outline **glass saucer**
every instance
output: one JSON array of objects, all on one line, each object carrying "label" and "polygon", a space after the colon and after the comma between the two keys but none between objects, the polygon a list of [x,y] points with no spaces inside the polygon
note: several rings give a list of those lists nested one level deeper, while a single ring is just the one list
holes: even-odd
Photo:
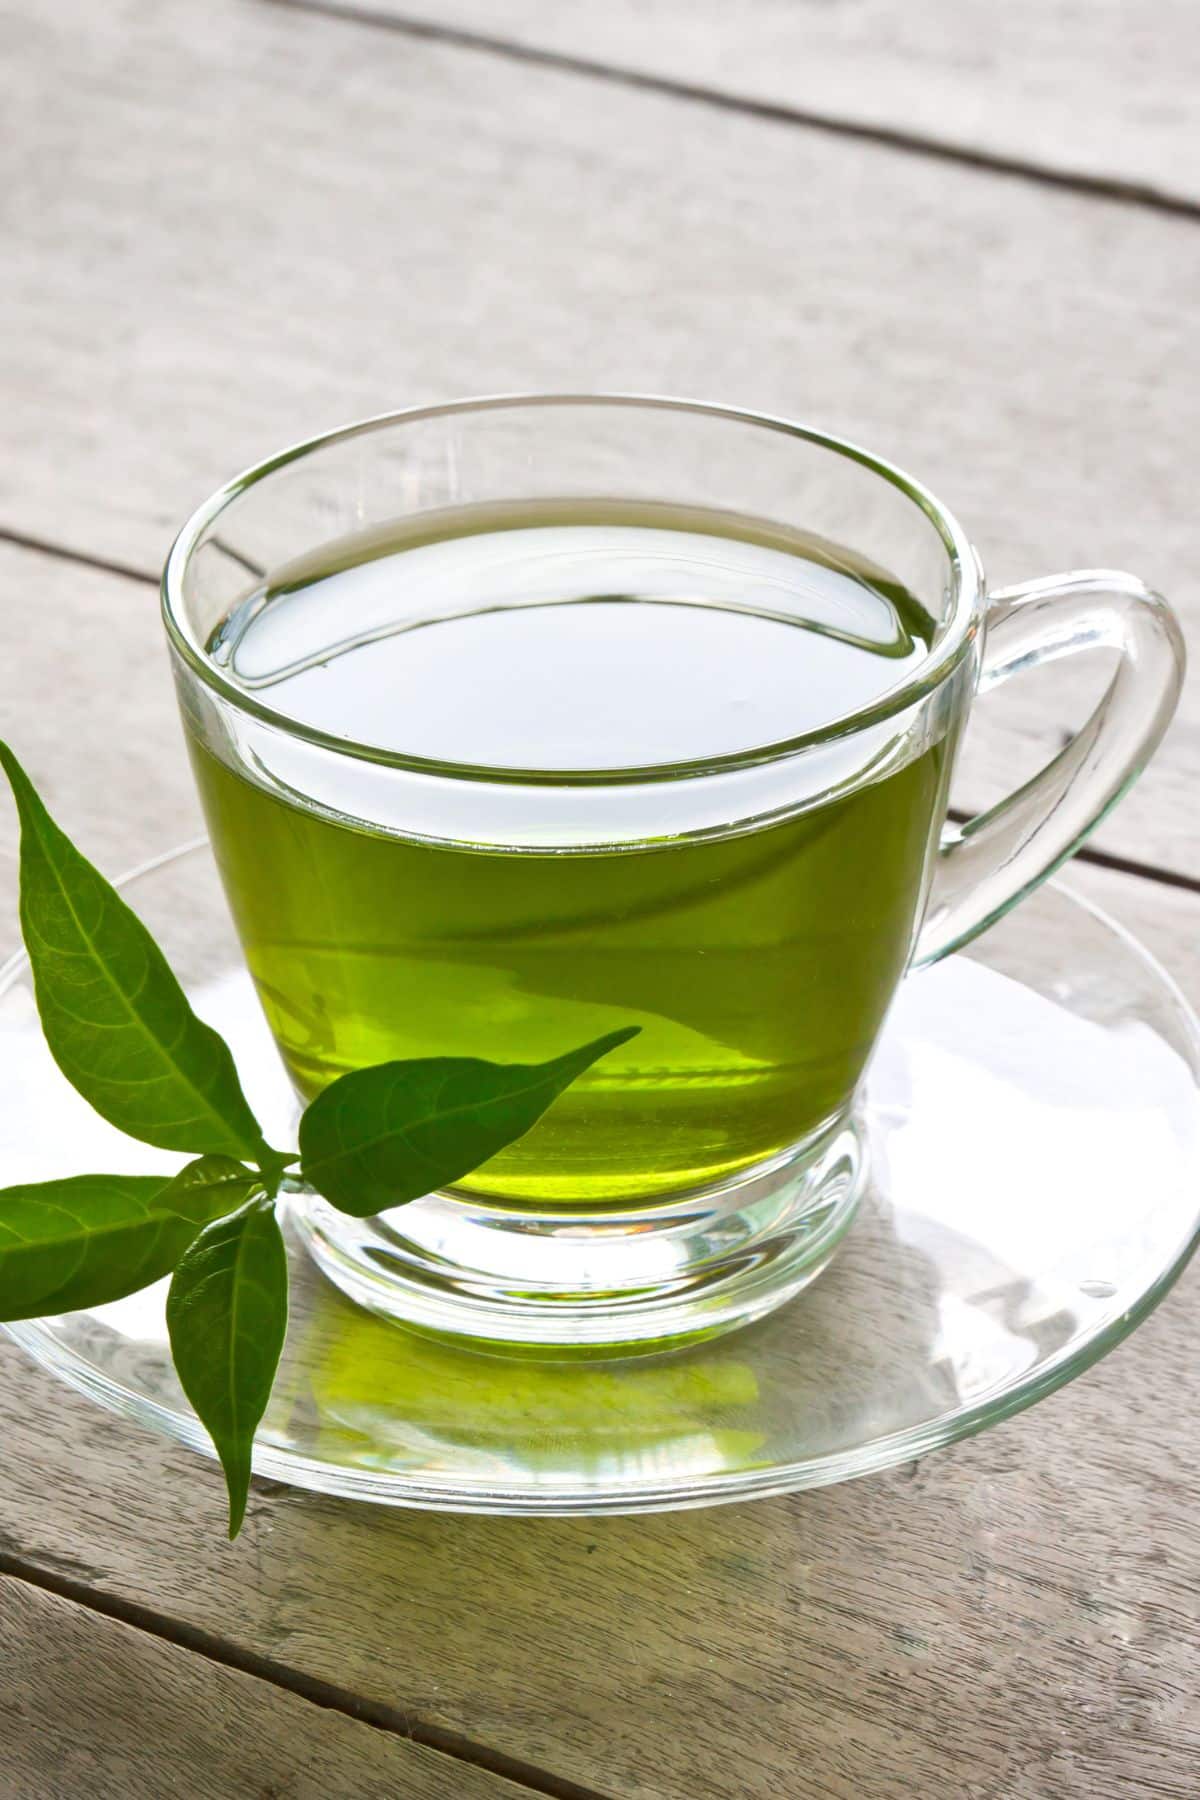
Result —
[{"label": "glass saucer", "polygon": [[[1172,982],[1130,935],[1057,885],[1040,891],[970,949],[905,983],[873,1063],[866,1094],[873,1181],[836,1259],[815,1285],[766,1321],[696,1348],[633,1359],[550,1363],[491,1357],[412,1334],[358,1309],[325,1281],[292,1237],[292,1324],[276,1390],[256,1446],[255,1469],[277,1480],[375,1502],[466,1511],[522,1513],[624,1512],[705,1504],[825,1484],[902,1463],[1013,1414],[1087,1369],[1147,1316],[1186,1264],[1200,1228],[1200,1028]],[[293,1128],[295,1104],[237,950],[207,845],[189,845],[138,871],[124,884],[204,1015],[229,1037],[251,1099],[275,1143]],[[17,956],[0,975],[0,1179],[9,1184],[92,1170],[164,1172],[180,1161],[123,1138],[93,1115],[60,1077],[41,1041],[26,961]],[[209,1446],[172,1373],[163,1324],[164,1282],[114,1306],[5,1327],[37,1361],[114,1411],[205,1451]]]}]

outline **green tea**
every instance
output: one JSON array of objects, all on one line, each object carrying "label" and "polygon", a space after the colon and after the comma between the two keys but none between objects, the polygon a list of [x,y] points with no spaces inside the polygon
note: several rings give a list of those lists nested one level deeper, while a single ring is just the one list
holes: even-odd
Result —
[{"label": "green tea", "polygon": [[[209,653],[246,692],[303,725],[406,757],[525,771],[524,789],[477,783],[479,823],[465,841],[377,817],[378,766],[342,757],[334,799],[224,743],[191,746],[217,858],[266,1016],[297,1087],[307,1097],[345,1071],[392,1058],[449,1055],[540,1061],[620,1025],[640,1024],[642,1033],[575,1085],[532,1132],[462,1185],[501,1204],[626,1205],[716,1181],[782,1151],[836,1117],[852,1096],[912,942],[929,845],[943,818],[949,755],[942,741],[891,758],[854,790],[749,830],[737,817],[693,830],[689,780],[660,782],[653,794],[665,820],[648,836],[637,821],[647,790],[632,780],[606,788],[613,806],[629,793],[630,827],[589,840],[597,772],[738,755],[821,728],[899,684],[927,655],[933,622],[895,582],[840,549],[726,514],[567,503],[449,513],[351,541],[276,573],[214,632]],[[579,841],[541,834],[538,772],[576,771]],[[527,794],[529,829],[512,819]]]}]

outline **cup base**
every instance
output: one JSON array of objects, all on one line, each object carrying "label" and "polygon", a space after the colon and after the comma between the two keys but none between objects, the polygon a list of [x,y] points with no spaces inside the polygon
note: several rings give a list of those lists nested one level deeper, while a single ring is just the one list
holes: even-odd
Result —
[{"label": "cup base", "polygon": [[531,1214],[496,1208],[460,1192],[437,1193],[375,1218],[355,1220],[300,1186],[288,1193],[295,1228],[319,1267],[352,1301],[418,1331],[476,1343],[481,1350],[554,1358],[582,1354],[649,1353],[716,1335],[762,1317],[798,1293],[825,1269],[852,1219],[866,1178],[864,1143],[858,1120],[848,1111],[784,1153],[741,1173],[734,1181],[625,1211],[561,1210]]}]

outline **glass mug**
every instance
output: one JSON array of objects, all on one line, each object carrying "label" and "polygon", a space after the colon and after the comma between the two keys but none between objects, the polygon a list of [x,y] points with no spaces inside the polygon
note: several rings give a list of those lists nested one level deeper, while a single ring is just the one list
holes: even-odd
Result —
[{"label": "glass mug", "polygon": [[[182,530],[164,570],[164,609],[186,734],[229,903],[265,1013],[298,1092],[307,1099],[345,1070],[402,1057],[446,1054],[538,1063],[628,1024],[641,1031],[575,1083],[528,1135],[454,1188],[365,1221],[343,1215],[295,1182],[285,1190],[294,1226],[320,1267],[357,1302],[421,1329],[535,1353],[660,1346],[760,1318],[820,1274],[849,1226],[866,1181],[862,1080],[898,982],[983,931],[1068,856],[1143,768],[1171,718],[1184,670],[1181,634],[1167,605],[1130,575],[1083,571],[987,595],[976,554],[955,518],[908,476],[850,444],[784,420],[684,401],[607,396],[497,397],[387,415],[311,440],[251,470],[214,495]],[[960,829],[945,824],[953,757],[974,695],[1027,668],[1099,645],[1119,653],[1111,684],[1090,719],[1033,781]]]}]

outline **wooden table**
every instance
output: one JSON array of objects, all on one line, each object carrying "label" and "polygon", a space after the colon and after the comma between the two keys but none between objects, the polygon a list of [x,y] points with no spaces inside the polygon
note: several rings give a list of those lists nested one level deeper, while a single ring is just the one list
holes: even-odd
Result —
[{"label": "wooden table", "polygon": [[[10,1],[1,21],[4,254],[0,299],[0,541],[9,645],[0,675],[3,727],[91,854],[113,871],[190,835],[196,823],[156,622],[154,579],[174,526],[223,476],[278,445],[352,416],[457,393],[552,386],[697,392],[818,420],[911,466],[971,524],[995,581],[1088,563],[1130,566],[1172,595],[1189,628],[1200,622],[1196,511],[1200,160],[1194,121],[1200,50],[1194,0],[829,5],[819,0],[441,0],[423,20],[384,0]],[[1119,1800],[1200,1794],[1200,1479],[1197,1475],[1195,1281],[1187,1279],[1120,1353],[1032,1413],[912,1468],[809,1496],[651,1519],[529,1522],[389,1513],[256,1483],[244,1537],[226,1546],[217,1472],[184,1451],[103,1414],[0,1346],[5,1432],[0,1488],[0,1793],[5,1799],[348,1796],[894,1800]],[[1161,758],[1071,877],[1139,933],[1200,1002],[1200,700],[1193,682]],[[1045,759],[1100,677],[1057,670],[980,708],[956,798],[973,809]],[[15,831],[0,840],[6,919],[11,920]]]}]

